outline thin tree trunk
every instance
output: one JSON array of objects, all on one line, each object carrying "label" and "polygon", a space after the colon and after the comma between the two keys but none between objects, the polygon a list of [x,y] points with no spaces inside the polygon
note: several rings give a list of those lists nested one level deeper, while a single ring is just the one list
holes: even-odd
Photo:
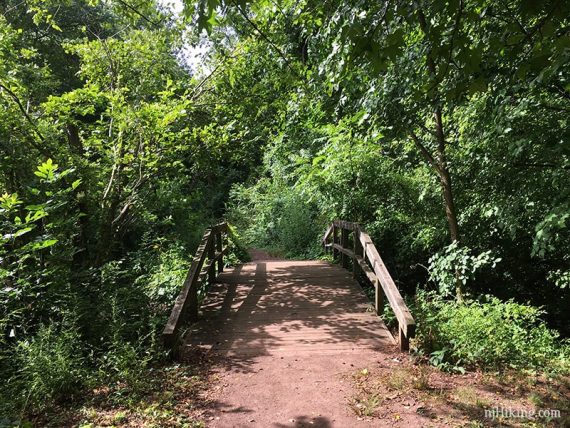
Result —
[{"label": "thin tree trunk", "polygon": [[[115,245],[116,229],[114,220],[117,215],[117,211],[120,205],[122,197],[122,188],[121,184],[123,168],[124,166],[122,162],[125,150],[122,144],[119,149],[118,159],[115,160],[114,171],[111,176],[108,188],[103,196],[103,201],[102,205],[103,213],[103,219],[100,227],[99,246],[97,260],[97,266],[101,266],[107,262],[113,251]],[[108,198],[110,201],[107,205],[104,200]]]},{"label": "thin tree trunk", "polygon": [[460,236],[456,210],[450,175],[447,169],[443,169],[440,175],[440,181],[442,189],[445,204],[445,208],[448,225],[452,242],[460,241]]},{"label": "thin tree trunk", "polygon": [[459,226],[458,227],[457,215],[452,187],[452,182],[447,163],[446,152],[446,142],[442,118],[441,108],[437,107],[434,113],[435,125],[435,132],[438,144],[437,153],[437,160],[438,166],[437,171],[440,179],[445,205],[445,209],[452,242],[460,241]]}]

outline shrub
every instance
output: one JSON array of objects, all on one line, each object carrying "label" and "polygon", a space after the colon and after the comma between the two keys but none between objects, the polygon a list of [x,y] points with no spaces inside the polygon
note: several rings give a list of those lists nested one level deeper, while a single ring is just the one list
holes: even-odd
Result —
[{"label": "shrub", "polygon": [[128,342],[123,341],[118,337],[114,337],[110,348],[100,359],[100,367],[99,380],[101,384],[114,385],[117,398],[127,395],[139,396],[145,392],[150,386],[148,377],[149,373],[149,364],[155,356],[150,349],[145,349],[144,345],[138,347]]},{"label": "shrub", "polygon": [[467,247],[458,245],[457,241],[444,248],[442,252],[436,254],[429,259],[429,279],[438,285],[440,294],[448,296],[451,295],[459,280],[464,287],[468,281],[474,279],[476,273],[483,268],[487,266],[494,268],[501,259],[492,257],[490,250],[482,253],[478,255],[474,255],[472,250]]},{"label": "shrub", "polygon": [[275,213],[278,223],[277,233],[279,242],[282,249],[290,256],[304,256],[315,253],[320,253],[320,250],[315,251],[316,245],[321,228],[315,222],[316,212],[316,207],[304,200],[302,196],[294,192],[292,192],[283,196],[281,209]]},{"label": "shrub", "polygon": [[47,325],[41,326],[37,334],[30,339],[19,342],[14,351],[14,359],[15,365],[18,369],[17,373],[10,381],[11,385],[19,392],[17,396],[12,397],[12,406],[14,411],[15,409],[38,411],[64,398],[68,399],[80,392],[87,380],[86,373],[83,368],[82,346],[76,328],[72,325],[51,323]]},{"label": "shrub", "polygon": [[[153,304],[159,304],[170,306],[182,286],[191,262],[184,247],[176,244],[167,248],[151,252],[141,252],[135,260],[135,267],[138,271],[145,269],[149,271],[135,279],[135,284],[142,286],[143,291],[149,298]],[[154,255],[154,260],[148,260],[151,254]],[[148,269],[149,264],[153,269]]]},{"label": "shrub", "polygon": [[481,301],[472,300],[461,303],[445,300],[436,294],[420,291],[416,298],[414,312],[418,319],[417,344],[419,351],[430,356],[430,363],[445,369],[461,366],[475,366],[491,369],[498,369],[507,367],[518,368],[564,370],[568,369],[569,343],[559,341],[559,333],[548,328],[542,319],[544,312],[540,309],[532,306],[516,303],[512,300],[504,302],[494,297],[487,296]]},{"label": "shrub", "polygon": [[230,266],[234,266],[240,263],[249,262],[251,258],[247,250],[247,246],[242,239],[233,225],[229,224],[228,227],[228,253],[224,260],[225,265]]},{"label": "shrub", "polygon": [[318,239],[325,227],[319,224],[317,206],[301,194],[299,190],[282,184],[261,180],[253,187],[233,186],[229,214],[230,219],[243,233],[243,237],[246,244],[264,248],[278,250],[290,257],[308,257],[320,254]]}]

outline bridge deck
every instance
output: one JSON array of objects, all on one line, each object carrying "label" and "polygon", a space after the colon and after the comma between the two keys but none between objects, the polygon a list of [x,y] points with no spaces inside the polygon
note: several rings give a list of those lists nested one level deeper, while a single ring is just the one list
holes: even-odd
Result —
[{"label": "bridge deck", "polygon": [[203,305],[201,321],[195,324],[186,336],[186,346],[204,346],[228,355],[262,355],[316,353],[340,353],[355,352],[365,349],[392,349],[395,342],[385,325],[374,313],[370,303],[357,283],[346,270],[326,262],[312,261],[287,261],[261,260],[242,265],[221,274],[217,283],[212,286]]},{"label": "bridge deck", "polygon": [[213,409],[209,416],[208,428],[267,427],[292,428],[305,427],[328,428],[365,428],[375,425],[354,415],[347,405],[353,392],[350,379],[355,372],[400,355],[395,342],[384,324],[374,314],[370,304],[360,287],[345,269],[323,262],[258,260],[225,272],[218,277],[218,283],[212,287],[202,307],[203,317],[186,336],[186,344],[211,347],[220,358],[215,370],[218,387],[211,397]]}]

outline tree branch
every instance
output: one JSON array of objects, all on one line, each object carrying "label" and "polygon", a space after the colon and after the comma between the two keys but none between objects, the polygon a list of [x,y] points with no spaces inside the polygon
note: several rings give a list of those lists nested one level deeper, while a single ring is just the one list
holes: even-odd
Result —
[{"label": "tree branch", "polygon": [[298,78],[301,78],[297,71],[293,66],[289,60],[277,45],[263,32],[261,30],[247,15],[243,9],[233,0],[231,1],[236,7],[239,12],[244,18],[255,30],[279,55],[285,62],[285,63]]},{"label": "tree branch", "polygon": [[26,119],[32,126],[35,132],[39,138],[42,142],[42,143],[46,144],[45,139],[41,133],[37,128],[37,125],[29,115],[27,111],[16,94],[3,84],[0,81],[0,88],[4,90],[5,92],[9,94],[12,99],[17,105],[19,109],[22,113]]},{"label": "tree branch", "polygon": [[152,25],[156,27],[160,27],[160,23],[154,21],[149,18],[142,13],[137,9],[128,3],[122,0],[118,0],[116,1],[132,11],[146,21]]},{"label": "tree branch", "polygon": [[410,130],[410,136],[415,145],[417,146],[423,156],[428,162],[437,172],[439,174],[441,174],[441,169],[435,158],[433,156],[429,151],[422,143],[414,132]]}]

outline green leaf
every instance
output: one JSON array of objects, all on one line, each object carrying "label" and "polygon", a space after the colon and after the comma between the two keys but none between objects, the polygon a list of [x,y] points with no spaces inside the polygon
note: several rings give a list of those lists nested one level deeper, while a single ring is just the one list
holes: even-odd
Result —
[{"label": "green leaf", "polygon": [[50,239],[41,241],[34,242],[29,244],[24,247],[23,248],[29,251],[36,251],[50,247],[56,244],[59,241],[56,239]]},{"label": "green leaf", "polygon": [[13,236],[15,238],[23,235],[33,230],[33,227],[28,227],[21,229],[14,233]]}]

